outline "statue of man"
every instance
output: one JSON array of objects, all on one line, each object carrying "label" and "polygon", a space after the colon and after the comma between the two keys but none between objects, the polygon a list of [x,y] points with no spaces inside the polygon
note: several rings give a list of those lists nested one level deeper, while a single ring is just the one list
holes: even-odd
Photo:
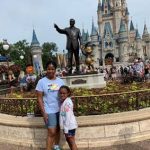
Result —
[{"label": "statue of man", "polygon": [[72,72],[72,67],[73,55],[74,55],[76,63],[76,72],[79,73],[79,68],[80,64],[79,59],[79,49],[81,45],[81,36],[80,29],[77,28],[73,25],[75,25],[75,21],[74,19],[70,19],[70,27],[64,28],[66,29],[60,29],[55,23],[54,26],[59,33],[64,34],[66,35],[67,39],[66,48],[68,51],[68,69],[69,69],[68,73],[71,74]]}]

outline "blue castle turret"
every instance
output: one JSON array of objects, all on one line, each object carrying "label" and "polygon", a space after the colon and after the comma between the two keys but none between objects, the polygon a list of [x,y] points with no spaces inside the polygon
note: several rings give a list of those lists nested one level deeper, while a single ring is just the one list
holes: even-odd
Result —
[{"label": "blue castle turret", "polygon": [[33,32],[31,44],[31,51],[33,64],[35,72],[39,75],[42,73],[43,69],[42,56],[41,57],[42,53],[42,47],[41,49],[40,44],[38,40],[34,29],[33,28]]}]

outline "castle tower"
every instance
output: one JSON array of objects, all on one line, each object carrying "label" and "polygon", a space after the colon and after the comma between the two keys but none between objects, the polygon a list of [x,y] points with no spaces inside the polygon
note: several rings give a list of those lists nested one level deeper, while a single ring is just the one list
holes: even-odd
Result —
[{"label": "castle tower", "polygon": [[135,39],[136,43],[136,49],[137,57],[144,59],[143,54],[142,46],[142,42],[138,29],[136,29],[136,35]]},{"label": "castle tower", "polygon": [[84,29],[82,29],[82,44],[84,45],[88,42],[90,41],[90,37],[88,31],[86,33]]},{"label": "castle tower", "polygon": [[114,23],[114,27],[113,30],[116,35],[118,33],[120,28],[120,24],[122,17],[123,12],[122,11],[122,5],[121,0],[114,0],[114,4],[112,5],[114,5],[113,10],[113,14],[114,20],[113,18]]},{"label": "castle tower", "polygon": [[97,30],[94,24],[94,20],[92,18],[92,28],[90,37],[91,41],[92,44],[94,49],[93,52],[95,64],[95,66],[97,66],[98,68],[99,64],[99,58],[102,56],[100,56],[99,41],[99,35]]},{"label": "castle tower", "polygon": [[37,41],[37,37],[34,29],[33,31],[32,39],[31,46],[31,51],[33,64],[35,72],[39,75],[40,75],[40,74],[43,70],[43,66],[42,59],[41,54],[42,56],[42,47],[41,49],[40,44],[38,40]]},{"label": "castle tower", "polygon": [[145,23],[144,28],[142,38],[144,42],[143,49],[143,54],[145,57],[145,59],[150,58],[150,35],[147,28],[147,27]]},{"label": "castle tower", "polygon": [[98,27],[101,38],[102,59],[107,59],[107,57],[113,57],[114,61],[116,57],[117,61],[119,57],[119,51],[120,45],[119,47],[117,40],[118,42],[120,28],[121,20],[123,20],[125,29],[127,34],[128,40],[129,42],[129,34],[128,30],[129,18],[129,12],[127,7],[126,0],[102,0],[102,4],[100,0],[98,2],[98,8],[97,12],[98,18]]},{"label": "castle tower", "polygon": [[86,38],[86,34],[83,28],[82,30],[82,44],[85,44],[87,42]]},{"label": "castle tower", "polygon": [[139,53],[138,56],[142,57],[142,51],[144,51],[144,55],[148,58],[150,58],[150,35],[145,24],[142,39],[141,38],[139,34],[138,30],[135,29],[134,26],[132,19],[131,18],[130,27],[129,24],[129,13],[126,0],[98,0],[98,6],[97,13],[98,21],[99,37],[101,37],[100,51],[101,53],[102,59],[106,61],[107,58],[116,58],[116,61],[124,62],[125,61],[132,61],[132,53],[136,51]]},{"label": "castle tower", "polygon": [[130,34],[129,32],[130,40],[130,42],[133,43],[135,39],[136,33],[136,31],[133,24],[132,20],[131,19],[130,26],[130,32],[129,30]]},{"label": "castle tower", "polygon": [[92,18],[92,28],[90,38],[91,36],[91,40],[93,44],[97,44],[98,40],[98,32],[95,26],[94,27],[94,22]]},{"label": "castle tower", "polygon": [[119,34],[119,60],[122,62],[127,62],[128,60],[128,36],[124,21],[123,20],[122,18],[120,25]]}]

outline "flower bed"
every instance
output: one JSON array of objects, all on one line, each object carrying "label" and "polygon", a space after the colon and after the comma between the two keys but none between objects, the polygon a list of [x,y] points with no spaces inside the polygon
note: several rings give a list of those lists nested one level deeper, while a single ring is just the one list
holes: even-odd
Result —
[{"label": "flower bed", "polygon": [[[109,82],[105,88],[89,89],[77,88],[79,89],[72,89],[72,99],[74,103],[74,106],[75,114],[80,116],[81,115],[94,115],[111,113],[115,113],[127,111],[138,110],[143,108],[150,107],[150,83],[134,83],[127,85],[123,85],[117,82]],[[39,109],[37,102],[36,96],[36,92],[33,90],[34,91],[21,93],[19,91],[7,96],[6,98],[0,98],[0,113],[4,113],[18,116],[19,115],[24,116],[28,114],[26,113],[34,113],[36,117],[37,116],[41,115]]]},{"label": "flower bed", "polygon": [[[150,83],[147,82],[139,83],[134,82],[130,84],[121,84],[118,82],[109,82],[105,88],[95,88],[91,89],[81,88],[72,89],[72,96],[86,96],[97,95],[113,93],[117,93],[128,92],[140,90],[150,89]],[[33,89],[31,92],[27,92],[21,93],[19,91],[7,96],[7,97],[12,98],[36,98],[36,93]]]}]

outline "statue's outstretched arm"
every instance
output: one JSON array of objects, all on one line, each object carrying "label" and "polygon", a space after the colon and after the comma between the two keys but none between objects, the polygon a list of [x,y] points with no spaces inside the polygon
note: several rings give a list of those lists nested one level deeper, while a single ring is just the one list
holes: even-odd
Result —
[{"label": "statue's outstretched arm", "polygon": [[64,29],[60,29],[55,23],[54,25],[54,29],[55,27],[57,31],[62,34],[66,34],[66,30]]}]

